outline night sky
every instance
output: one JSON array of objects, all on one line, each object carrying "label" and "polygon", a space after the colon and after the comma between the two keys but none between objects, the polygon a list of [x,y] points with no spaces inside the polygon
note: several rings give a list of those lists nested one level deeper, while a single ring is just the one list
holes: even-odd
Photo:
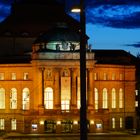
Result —
[{"label": "night sky", "polygon": [[[90,38],[88,42],[90,44],[91,44],[93,49],[122,49],[127,51],[136,56],[140,53],[140,4],[140,0],[85,0],[86,2],[86,32],[87,34]],[[2,21],[10,12],[10,4],[11,4],[13,0],[0,0],[0,21]],[[78,4],[79,0],[65,0],[66,6],[66,12],[69,13],[69,10],[72,5]],[[79,15],[71,15],[75,18]],[[60,1],[65,1],[63,0],[57,0]]]}]

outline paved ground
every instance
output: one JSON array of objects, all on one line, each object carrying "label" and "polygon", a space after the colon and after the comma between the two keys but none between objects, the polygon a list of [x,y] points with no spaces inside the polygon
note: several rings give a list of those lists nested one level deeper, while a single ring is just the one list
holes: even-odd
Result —
[{"label": "paved ground", "polygon": [[[45,139],[50,140],[78,140],[80,139],[80,135],[78,134],[38,134],[40,135],[36,134],[24,134],[14,133],[10,133],[8,134],[7,134],[0,138],[0,140],[8,139],[11,140],[30,140],[28,139],[33,140],[47,140]],[[126,140],[128,140],[128,138],[133,137],[136,137],[133,135],[131,135],[127,133],[115,132],[111,133],[92,133],[88,134],[88,140],[104,140],[104,138],[107,138],[109,140],[114,140],[116,139],[114,138],[118,138],[116,140],[125,140],[125,139],[123,138],[127,138]],[[137,140],[137,139],[135,139],[133,140]],[[140,138],[139,136],[139,139],[138,140],[139,140]]]},{"label": "paved ground", "polygon": [[[75,133],[59,134],[26,134],[12,133],[8,133],[0,137],[0,140],[80,140],[80,135],[79,133],[73,134]],[[88,136],[88,140],[140,140],[140,134],[140,133],[138,133],[139,135],[133,135],[129,133],[125,132],[112,132],[108,133],[89,133]]]}]

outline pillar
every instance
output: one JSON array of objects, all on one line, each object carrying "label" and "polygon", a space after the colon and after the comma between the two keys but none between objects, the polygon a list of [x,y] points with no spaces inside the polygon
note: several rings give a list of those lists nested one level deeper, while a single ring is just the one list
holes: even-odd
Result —
[{"label": "pillar", "polygon": [[77,85],[76,82],[77,81],[76,78],[76,71],[77,70],[73,69],[71,71],[72,82],[71,89],[71,109],[77,109],[77,98],[76,85]]},{"label": "pillar", "polygon": [[89,81],[88,86],[88,102],[87,106],[88,104],[88,109],[93,109],[93,100],[94,102],[93,93],[94,95],[93,90],[93,69],[88,69],[88,83]]},{"label": "pillar", "polygon": [[60,70],[58,69],[56,69],[55,74],[55,79],[54,84],[55,82],[54,86],[55,84],[54,89],[55,87],[54,91],[55,93],[54,94],[54,98],[55,96],[54,101],[55,109],[61,109],[61,101],[60,88]]}]

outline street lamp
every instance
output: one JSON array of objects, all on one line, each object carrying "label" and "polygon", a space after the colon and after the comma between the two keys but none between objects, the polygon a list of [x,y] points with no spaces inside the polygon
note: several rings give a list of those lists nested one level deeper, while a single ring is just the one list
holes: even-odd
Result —
[{"label": "street lamp", "polygon": [[80,0],[80,7],[78,11],[78,8],[70,10],[73,12],[80,12],[80,101],[81,105],[80,110],[80,140],[87,140],[87,114],[86,109],[87,111],[86,98],[86,46],[85,29],[85,0]]}]

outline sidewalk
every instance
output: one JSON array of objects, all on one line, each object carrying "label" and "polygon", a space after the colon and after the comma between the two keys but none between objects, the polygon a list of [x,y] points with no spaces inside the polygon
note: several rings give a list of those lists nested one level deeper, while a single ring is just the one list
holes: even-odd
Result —
[{"label": "sidewalk", "polygon": [[[79,133],[67,133],[63,134],[65,133],[58,134],[52,133],[54,134],[28,134],[14,133],[8,133],[0,137],[0,140],[8,138],[18,138],[22,137],[25,138],[29,137],[27,138],[32,137],[32,138],[35,137],[62,137],[75,136],[77,137],[81,134]],[[116,137],[121,136],[119,137],[125,136],[123,137],[128,136],[133,136],[129,134],[124,132],[109,132],[107,133],[88,133],[89,138],[91,136],[98,136],[96,137],[101,136],[118,136]]]}]

